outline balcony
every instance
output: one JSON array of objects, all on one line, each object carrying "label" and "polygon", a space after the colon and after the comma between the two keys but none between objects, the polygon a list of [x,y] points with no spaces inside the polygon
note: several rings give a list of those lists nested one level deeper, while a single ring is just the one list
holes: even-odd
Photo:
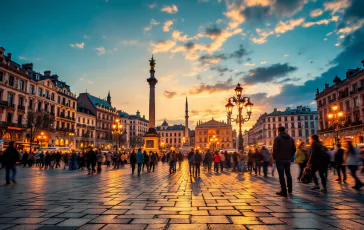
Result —
[{"label": "balcony", "polygon": [[22,111],[25,112],[25,106],[19,105],[18,105],[17,109],[18,107],[18,111]]},{"label": "balcony", "polygon": [[75,129],[67,128],[61,128],[57,127],[56,130],[56,131],[65,132],[70,132],[74,133],[75,131]]},{"label": "balcony", "polygon": [[0,126],[9,126],[21,128],[26,128],[25,125],[16,123],[1,121],[0,124]]},{"label": "balcony", "polygon": [[9,106],[8,105],[8,102],[6,101],[0,100],[0,106],[5,107]]}]

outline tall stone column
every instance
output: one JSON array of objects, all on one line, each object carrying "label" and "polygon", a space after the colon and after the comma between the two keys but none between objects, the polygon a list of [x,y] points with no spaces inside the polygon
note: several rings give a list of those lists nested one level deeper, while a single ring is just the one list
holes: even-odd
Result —
[{"label": "tall stone column", "polygon": [[187,144],[189,137],[188,121],[189,116],[188,115],[188,105],[187,96],[186,98],[185,113],[185,139]]},{"label": "tall stone column", "polygon": [[154,75],[155,71],[154,69],[155,67],[155,61],[152,55],[152,59],[150,61],[150,78],[147,79],[148,82],[150,87],[149,106],[149,128],[148,133],[156,133],[155,126],[155,86],[157,83],[158,82]]}]

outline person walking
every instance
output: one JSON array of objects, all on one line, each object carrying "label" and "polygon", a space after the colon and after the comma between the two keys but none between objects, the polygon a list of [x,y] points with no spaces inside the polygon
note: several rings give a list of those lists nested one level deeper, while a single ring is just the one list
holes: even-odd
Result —
[{"label": "person walking", "polygon": [[251,174],[252,174],[253,168],[254,158],[254,154],[252,150],[250,149],[249,148],[248,155],[248,170],[250,173]]},{"label": "person walking", "polygon": [[44,168],[47,169],[52,169],[51,161],[51,157],[53,157],[48,153],[50,152],[46,152],[45,160],[45,164]]},{"label": "person walking", "polygon": [[201,155],[198,150],[197,150],[193,157],[194,166],[195,170],[194,173],[194,177],[200,177],[200,167],[203,160]]},{"label": "person walking", "polygon": [[320,189],[319,183],[317,177],[316,178],[316,173],[318,170],[321,181],[322,187],[321,192],[327,193],[326,184],[326,179],[325,172],[326,174],[329,159],[327,159],[324,146],[323,146],[319,140],[319,136],[317,134],[313,134],[311,137],[311,143],[312,141],[311,148],[311,155],[308,162],[308,166],[311,167],[312,177],[314,181],[315,185],[315,186],[310,189],[312,190],[316,190]]},{"label": "person walking", "polygon": [[144,162],[144,156],[141,150],[141,148],[139,148],[137,153],[136,154],[136,161],[138,165],[138,175],[139,177],[142,169],[142,166]]},{"label": "person walking", "polygon": [[55,155],[55,168],[62,167],[60,165],[61,157],[61,153],[59,152],[58,151]]},{"label": "person walking", "polygon": [[21,160],[22,160],[23,167],[26,167],[27,161],[29,155],[26,151],[22,156]]},{"label": "person walking", "polygon": [[[346,167],[344,161],[344,151],[341,147],[341,145],[342,144],[338,143],[336,145],[337,148],[334,160],[334,164],[335,164],[338,176],[338,180],[337,178],[336,181],[341,182],[342,179],[343,179],[343,182],[345,182],[347,178],[346,175]],[[343,178],[341,176],[342,173],[343,177]]]},{"label": "person walking", "polygon": [[218,173],[220,163],[221,159],[219,153],[216,151],[214,155],[214,171]]},{"label": "person walking", "polygon": [[96,156],[97,158],[97,173],[100,174],[102,170],[102,165],[104,161],[104,155],[101,150],[100,148],[99,151],[98,151]]},{"label": "person walking", "polygon": [[192,177],[194,170],[193,166],[194,168],[193,161],[193,157],[195,153],[194,154],[194,150],[195,149],[191,148],[191,151],[188,153],[187,158],[189,166],[190,177],[191,175]]},{"label": "person walking", "polygon": [[181,170],[183,159],[183,155],[181,151],[179,151],[178,155],[177,153],[177,157],[179,168],[179,170]]},{"label": "person walking", "polygon": [[176,152],[173,150],[170,155],[170,171],[169,169],[170,174],[172,174],[176,172],[176,168],[177,156]]},{"label": "person walking", "polygon": [[[277,169],[278,171],[280,184],[281,186],[281,190],[275,194],[280,196],[287,197],[287,186],[288,188],[288,193],[291,194],[292,192],[292,178],[290,170],[291,161],[296,151],[296,147],[293,138],[288,135],[285,131],[285,127],[280,126],[278,129],[279,135],[274,139],[273,152],[273,158],[276,162]],[[285,175],[287,180],[286,184]]]},{"label": "person walking", "polygon": [[84,170],[85,166],[85,161],[86,159],[85,152],[82,152],[81,154],[80,152],[79,163],[78,169],[80,169]]},{"label": "person walking", "polygon": [[240,152],[239,150],[239,155],[238,170],[239,172],[244,173],[245,163],[246,157],[245,153],[241,150]]},{"label": "person walking", "polygon": [[351,141],[348,141],[347,144],[348,148],[345,157],[345,161],[347,166],[350,171],[351,176],[355,179],[355,186],[351,187],[354,189],[356,189],[358,190],[363,187],[363,184],[357,176],[356,174],[361,162],[359,149],[358,149],[353,146]]},{"label": "person walking", "polygon": [[254,163],[255,175],[261,175],[261,168],[263,159],[262,154],[262,152],[257,149],[255,150],[254,159]]},{"label": "person walking", "polygon": [[205,157],[206,162],[208,171],[208,173],[211,173],[211,169],[213,160],[213,156],[211,152],[209,151],[211,150],[207,150]]},{"label": "person walking", "polygon": [[298,147],[295,154],[296,158],[296,160],[295,160],[299,167],[299,173],[297,178],[300,182],[301,176],[302,178],[303,171],[307,164],[307,157],[305,147],[305,143],[303,142],[301,142]]},{"label": "person walking", "polygon": [[[97,159],[96,154],[96,152],[91,148],[93,147],[89,147],[89,151],[86,154],[87,161],[88,175],[92,175],[97,172],[96,171],[95,168]],[[67,158],[68,160],[68,157]]]},{"label": "person walking", "polygon": [[15,181],[17,171],[16,168],[16,163],[19,159],[20,158],[19,153],[16,149],[15,146],[15,142],[13,141],[12,140],[9,144],[9,146],[5,151],[2,158],[3,165],[5,166],[6,174],[5,172],[6,185],[9,185],[10,183],[10,170],[12,173],[11,180],[15,185],[16,183],[16,179]]},{"label": "person walking", "polygon": [[132,170],[132,174],[134,174],[135,169],[137,161],[136,156],[135,150],[132,150],[132,153],[130,155],[130,163]]},{"label": "person walking", "polygon": [[220,168],[221,174],[223,172],[225,160],[225,156],[223,151],[222,150],[219,154],[220,158]]},{"label": "person walking", "polygon": [[147,166],[147,172],[148,170],[149,157],[146,151],[143,152],[144,160],[142,168],[143,173],[144,171],[144,167]]},{"label": "person walking", "polygon": [[109,168],[111,165],[112,158],[112,154],[109,150],[109,152],[107,152],[106,157],[107,167]]},{"label": "person walking", "polygon": [[64,168],[65,170],[67,165],[68,167],[69,158],[69,154],[68,153],[64,153],[63,158],[64,166]]},{"label": "person walking", "polygon": [[264,145],[261,151],[261,153],[263,164],[263,171],[264,177],[268,177],[268,168],[270,161],[270,154],[268,150]]},{"label": "person walking", "polygon": [[42,150],[39,154],[39,167],[41,170],[44,166],[45,168],[45,156]]},{"label": "person walking", "polygon": [[28,167],[32,167],[34,162],[34,154],[32,153],[31,152],[28,156],[27,163],[28,161]]},{"label": "person walking", "polygon": [[157,161],[157,154],[151,151],[150,152],[149,158],[150,158],[149,172],[154,172],[155,168],[155,165]]},{"label": "person walking", "polygon": [[237,170],[239,171],[238,163],[238,159],[239,155],[237,152],[235,152],[232,154],[233,166],[232,172],[233,171]]}]

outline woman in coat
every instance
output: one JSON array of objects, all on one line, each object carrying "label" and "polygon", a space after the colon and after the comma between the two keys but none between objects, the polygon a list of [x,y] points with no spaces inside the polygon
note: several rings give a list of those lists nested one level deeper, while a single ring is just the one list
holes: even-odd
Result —
[{"label": "woman in coat", "polygon": [[347,166],[350,171],[351,176],[355,179],[355,186],[351,187],[354,189],[359,189],[363,187],[363,184],[359,179],[356,174],[358,169],[359,168],[361,159],[360,158],[360,153],[359,149],[355,148],[354,147],[350,141],[348,141],[348,149],[345,156],[345,161]]},{"label": "woman in coat", "polygon": [[295,154],[296,156],[296,162],[299,166],[299,175],[297,179],[300,180],[302,176],[303,170],[306,166],[307,162],[307,159],[305,147],[305,143],[303,142],[301,142],[297,149]]}]

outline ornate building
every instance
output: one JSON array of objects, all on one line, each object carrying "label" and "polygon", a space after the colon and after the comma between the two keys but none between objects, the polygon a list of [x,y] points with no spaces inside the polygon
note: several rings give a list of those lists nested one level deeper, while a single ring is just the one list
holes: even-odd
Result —
[{"label": "ornate building", "polygon": [[[224,122],[212,119],[212,120],[205,122],[199,121],[195,129],[195,147],[202,150],[208,148],[212,148],[213,145],[215,145],[215,149],[226,148],[233,148],[233,133],[232,126]],[[218,139],[212,143],[210,141],[214,136]]]},{"label": "ornate building", "polygon": [[91,95],[88,93],[81,93],[77,99],[79,106],[87,109],[91,111],[91,113],[96,115],[96,132],[95,147],[99,147],[105,149],[112,149],[116,142],[115,141],[113,136],[111,132],[112,125],[115,120],[119,118],[117,110],[111,106],[111,97],[109,92],[106,100],[101,99]]},{"label": "ornate building", "polygon": [[[352,139],[353,142],[358,145],[364,145],[364,126],[363,122],[364,118],[364,69],[357,68],[348,70],[344,79],[342,79],[337,76],[333,79],[333,85],[325,84],[325,88],[320,92],[317,88],[316,99],[319,116],[319,131],[320,137],[326,146],[333,146],[336,142],[336,136],[338,135],[338,141],[343,142],[347,138]],[[342,111],[345,115],[345,120],[343,124],[339,126],[338,130],[335,131],[335,127],[329,123],[328,114],[331,112],[334,105],[338,106],[338,110]],[[361,63],[364,65],[364,59]]]},{"label": "ornate building", "polygon": [[178,149],[181,148],[186,140],[185,135],[185,128],[182,124],[178,125],[169,126],[166,120],[165,119],[161,126],[156,127],[158,133],[160,137],[160,144],[162,148],[164,148],[168,149],[171,147]]},{"label": "ornate building", "polygon": [[317,132],[317,123],[318,119],[317,112],[313,111],[309,108],[304,106],[297,106],[296,110],[288,107],[283,111],[279,111],[276,109],[271,113],[265,113],[260,116],[257,121],[249,131],[249,133],[245,135],[248,140],[248,143],[244,142],[244,146],[248,148],[248,145],[260,146],[264,145],[268,147],[272,147],[274,139],[277,134],[278,127],[283,126],[286,128],[286,132],[297,142],[303,141],[307,143],[309,136]]},{"label": "ornate building", "polygon": [[95,146],[96,128],[96,115],[92,113],[89,109],[78,107],[77,110],[76,133],[75,138],[76,136],[76,148],[79,149],[83,150],[90,146]]}]

